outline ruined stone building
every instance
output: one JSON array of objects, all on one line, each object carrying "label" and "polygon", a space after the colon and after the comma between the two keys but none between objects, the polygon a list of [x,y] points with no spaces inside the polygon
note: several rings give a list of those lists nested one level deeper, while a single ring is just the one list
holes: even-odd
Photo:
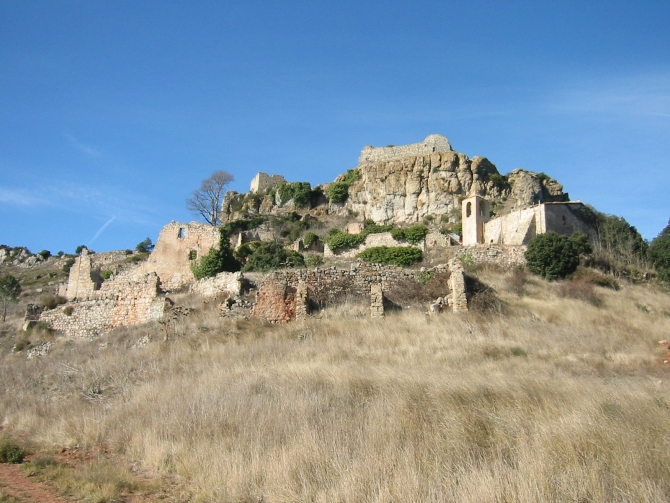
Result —
[{"label": "ruined stone building", "polygon": [[270,189],[279,184],[286,181],[282,175],[273,174],[271,176],[263,172],[259,172],[252,180],[250,186],[250,193],[258,193]]},{"label": "ruined stone building", "polygon": [[593,236],[594,230],[587,222],[586,215],[587,209],[584,204],[578,201],[570,202],[557,202],[543,203],[529,207],[515,210],[507,214],[490,220],[490,202],[479,196],[474,196],[463,200],[462,207],[463,246],[488,245],[511,245],[516,246],[525,245],[536,235],[552,232],[564,235],[570,235],[575,232],[580,232],[589,237]]},{"label": "ruined stone building", "polygon": [[179,289],[195,281],[193,274],[190,268],[192,261],[200,258],[207,253],[210,249],[218,244],[220,235],[218,228],[208,225],[195,222],[185,224],[172,221],[162,229],[160,233],[154,249],[148,259],[143,265],[142,273],[155,272],[160,279],[162,290],[170,291]]}]

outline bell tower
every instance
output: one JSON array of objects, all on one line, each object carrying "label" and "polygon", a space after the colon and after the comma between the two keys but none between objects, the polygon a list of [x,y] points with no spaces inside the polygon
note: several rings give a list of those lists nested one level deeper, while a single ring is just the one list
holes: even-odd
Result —
[{"label": "bell tower", "polygon": [[489,201],[479,196],[473,196],[463,200],[462,205],[462,226],[463,238],[462,242],[463,246],[472,246],[484,243],[484,224],[489,221],[490,215],[490,206]]}]

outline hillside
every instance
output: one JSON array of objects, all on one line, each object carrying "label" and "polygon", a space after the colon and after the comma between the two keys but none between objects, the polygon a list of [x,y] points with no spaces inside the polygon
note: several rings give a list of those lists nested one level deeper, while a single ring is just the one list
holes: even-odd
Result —
[{"label": "hillside", "polygon": [[[351,296],[334,299],[317,316],[289,325],[270,325],[259,320],[230,320],[219,318],[217,305],[186,293],[175,300],[193,310],[170,325],[156,323],[121,329],[95,339],[65,340],[47,332],[20,333],[21,313],[15,310],[0,334],[0,410],[3,439],[12,439],[37,454],[23,468],[53,491],[91,501],[133,501],[140,492],[145,500],[190,501],[501,501],[538,502],[573,501],[666,501],[670,490],[668,365],[663,363],[666,350],[657,343],[670,332],[670,294],[651,285],[622,284],[620,291],[573,282],[548,283],[538,278],[482,266],[468,273],[479,294],[471,313],[427,316],[415,308],[380,319],[368,319],[368,302]],[[26,359],[26,350],[11,352],[25,338],[35,346],[44,340],[53,344],[47,356]],[[414,293],[405,291],[401,302],[409,303]]]}]

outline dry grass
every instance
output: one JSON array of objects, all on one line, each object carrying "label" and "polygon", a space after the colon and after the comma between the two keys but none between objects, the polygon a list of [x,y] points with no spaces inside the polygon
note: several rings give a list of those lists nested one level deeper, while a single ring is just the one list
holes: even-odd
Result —
[{"label": "dry grass", "polygon": [[[478,276],[505,302],[505,313],[425,316],[414,311],[371,321],[363,304],[344,304],[321,312],[321,319],[272,327],[259,322],[220,322],[213,306],[201,306],[176,329],[178,337],[164,344],[158,327],[143,327],[110,335],[105,340],[61,342],[46,359],[28,360],[18,355],[4,356],[0,362],[0,420],[3,428],[42,445],[90,447],[104,442],[121,459],[182,480],[197,501],[332,502],[481,502],[555,502],[668,501],[670,494],[670,399],[661,349],[656,341],[670,337],[669,293],[639,286],[625,286],[619,291],[595,287],[601,307],[557,294],[557,287],[530,276],[523,281],[523,297],[511,289],[504,273],[483,270]],[[132,347],[144,335],[153,335],[153,341],[141,349]]]}]

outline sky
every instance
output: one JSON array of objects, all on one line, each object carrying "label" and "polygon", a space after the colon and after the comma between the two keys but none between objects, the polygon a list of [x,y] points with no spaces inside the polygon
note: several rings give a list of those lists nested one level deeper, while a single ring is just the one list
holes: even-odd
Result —
[{"label": "sky", "polygon": [[670,1],[448,1],[247,1],[3,0],[0,4],[0,244],[71,253],[82,243],[97,252],[131,248],[148,236],[155,242],[162,227],[171,221],[198,220],[186,210],[185,198],[216,170],[229,171],[236,180],[228,188],[245,193],[257,171],[281,174],[290,181],[328,182],[355,165],[364,145],[413,144],[434,133],[447,136],[456,152],[486,156],[503,175],[516,168],[546,173],[560,181],[573,200],[583,200],[602,212],[622,216],[651,240],[669,223],[670,203]]}]

